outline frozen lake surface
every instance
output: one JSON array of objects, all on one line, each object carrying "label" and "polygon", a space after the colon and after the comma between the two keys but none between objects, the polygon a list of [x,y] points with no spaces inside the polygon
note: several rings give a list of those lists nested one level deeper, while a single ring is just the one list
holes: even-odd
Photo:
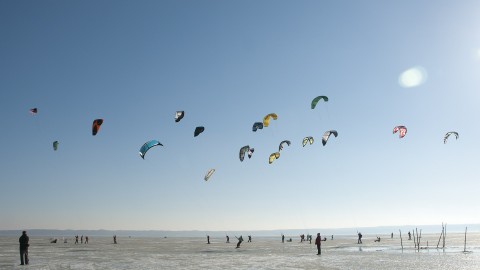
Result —
[{"label": "frozen lake surface", "polygon": [[[322,255],[317,257],[315,245],[307,242],[299,243],[299,236],[292,236],[293,242],[281,243],[280,237],[254,237],[251,243],[243,242],[240,249],[236,249],[236,240],[234,236],[230,236],[231,243],[225,243],[225,237],[211,238],[211,244],[206,244],[206,238],[169,238],[117,237],[118,244],[114,245],[112,237],[89,237],[89,244],[74,244],[73,236],[68,238],[68,243],[63,243],[61,236],[56,244],[50,244],[50,237],[30,237],[30,266],[19,266],[18,237],[0,237],[0,269],[167,269],[466,269],[480,269],[480,233],[467,234],[467,253],[463,253],[464,234],[447,234],[447,248],[436,250],[439,235],[423,235],[421,241],[421,246],[426,247],[428,242],[430,248],[414,251],[414,241],[403,238],[404,248],[403,253],[398,236],[393,239],[383,235],[380,243],[374,242],[375,235],[365,235],[361,245],[356,244],[356,236],[338,236],[333,240],[322,241]],[[246,234],[242,237],[247,240]]]}]

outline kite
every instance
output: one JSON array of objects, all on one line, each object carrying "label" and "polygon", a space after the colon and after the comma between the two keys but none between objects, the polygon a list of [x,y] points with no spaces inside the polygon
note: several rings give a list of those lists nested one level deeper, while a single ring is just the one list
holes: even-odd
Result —
[{"label": "kite", "polygon": [[254,132],[258,131],[256,130],[259,129],[263,129],[263,123],[259,122],[255,122],[253,125],[252,130]]},{"label": "kite", "polygon": [[250,159],[252,157],[254,150],[254,148],[250,148],[247,153],[248,158]]},{"label": "kite", "polygon": [[95,136],[99,130],[101,125],[103,124],[103,119],[97,119],[93,121],[92,130],[92,135]]},{"label": "kite", "polygon": [[393,130],[393,134],[394,134],[399,131],[399,137],[400,139],[404,137],[405,136],[407,132],[407,128],[404,126],[396,126]]},{"label": "kite", "polygon": [[275,113],[271,113],[267,115],[266,115],[263,120],[263,125],[264,127],[268,127],[269,126],[270,118],[273,118],[273,120],[277,120],[277,115]]},{"label": "kite", "polygon": [[33,115],[36,115],[38,113],[38,109],[37,108],[33,108],[28,111]]},{"label": "kite", "polygon": [[274,160],[279,158],[280,157],[280,153],[278,152],[274,152],[276,153],[272,153],[269,157],[269,164],[273,163]]},{"label": "kite", "polygon": [[291,142],[287,140],[285,140],[281,142],[279,146],[279,153],[282,149],[283,151],[283,144],[285,144],[286,143],[289,147],[291,143]]},{"label": "kite", "polygon": [[331,131],[326,131],[322,137],[322,142],[323,146],[325,146],[331,134],[333,134],[336,138],[338,135],[338,134],[336,130],[329,130]]},{"label": "kite", "polygon": [[249,159],[253,155],[254,149],[255,148],[250,148],[248,144],[247,146],[242,147],[240,150],[239,155],[240,161],[244,162],[243,161],[245,156],[245,153],[247,153]]},{"label": "kite", "polygon": [[159,145],[162,146],[163,146],[159,141],[155,140],[151,140],[151,141],[146,142],[140,149],[139,153],[143,160],[147,151],[152,148]]},{"label": "kite", "polygon": [[198,136],[200,134],[205,130],[203,126],[199,126],[198,128],[197,126],[194,132],[194,137]]},{"label": "kite", "polygon": [[314,109],[319,101],[322,99],[325,101],[323,102],[328,102],[328,97],[326,96],[318,96],[312,100],[311,105],[311,109]]},{"label": "kite", "polygon": [[184,111],[176,111],[175,116],[175,122],[179,122],[184,116]]},{"label": "kite", "polygon": [[205,181],[208,181],[211,176],[212,176],[215,171],[215,169],[210,169],[206,174],[204,178]]},{"label": "kite", "polygon": [[453,131],[449,132],[447,132],[444,137],[444,144],[446,143],[450,135],[454,134],[457,140],[458,140],[459,136],[459,134],[457,132]]},{"label": "kite", "polygon": [[59,143],[58,141],[54,141],[53,143],[53,147],[54,151],[57,151]]},{"label": "kite", "polygon": [[310,137],[305,137],[303,140],[302,145],[303,143],[303,148],[309,141],[310,145],[314,143],[314,141],[313,137],[309,136]]}]

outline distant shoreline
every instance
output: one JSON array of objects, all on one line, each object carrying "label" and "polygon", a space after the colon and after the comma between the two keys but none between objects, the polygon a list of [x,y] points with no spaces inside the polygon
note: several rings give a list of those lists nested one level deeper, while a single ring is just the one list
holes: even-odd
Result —
[{"label": "distant shoreline", "polygon": [[[313,234],[319,232],[324,235],[356,235],[358,230],[364,234],[388,234],[393,233],[397,235],[401,229],[402,234],[417,228],[422,230],[423,233],[440,233],[442,229],[440,224],[436,225],[413,225],[391,226],[368,227],[348,228],[316,228],[294,229],[258,230],[230,230],[226,231],[214,230],[120,230],[104,230],[100,229],[96,230],[54,229],[39,229],[20,228],[16,230],[0,230],[0,236],[18,236],[22,230],[27,229],[29,236],[54,236],[59,237],[77,235],[100,236],[109,236],[116,235],[120,237],[130,236],[139,237],[204,237],[208,234],[212,237],[223,237],[227,234],[232,235],[278,236],[283,234],[288,235]],[[457,233],[465,231],[465,227],[468,227],[468,232],[480,232],[480,224],[447,224],[447,232]]]}]

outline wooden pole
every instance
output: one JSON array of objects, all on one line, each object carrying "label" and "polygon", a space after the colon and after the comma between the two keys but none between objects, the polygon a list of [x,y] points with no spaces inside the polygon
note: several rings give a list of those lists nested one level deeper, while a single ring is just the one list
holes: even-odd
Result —
[{"label": "wooden pole", "polygon": [[420,229],[420,233],[419,237],[417,232],[418,240],[417,241],[418,245],[418,249],[420,249],[420,244],[422,232],[422,229]]},{"label": "wooden pole", "polygon": [[417,245],[416,243],[415,230],[413,229],[412,231],[413,235],[414,245],[414,249],[416,249]]},{"label": "wooden pole", "polygon": [[401,230],[399,230],[401,242],[402,251],[403,253],[403,240],[401,234]]},{"label": "wooden pole", "polygon": [[447,231],[446,230],[447,225],[446,223],[444,227],[443,242],[443,249],[445,249],[445,244]]},{"label": "wooden pole", "polygon": [[467,226],[465,230],[465,235],[464,248],[464,252],[466,252],[466,240],[467,230]]},{"label": "wooden pole", "polygon": [[442,231],[437,244],[437,250],[439,246],[439,245],[443,235],[444,231],[444,226],[442,222]]}]

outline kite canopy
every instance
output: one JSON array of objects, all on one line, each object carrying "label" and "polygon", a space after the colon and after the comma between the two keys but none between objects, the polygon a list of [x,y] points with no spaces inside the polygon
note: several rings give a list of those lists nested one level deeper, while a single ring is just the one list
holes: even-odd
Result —
[{"label": "kite canopy", "polygon": [[158,145],[163,146],[159,141],[155,140],[151,140],[151,141],[146,142],[140,149],[139,153],[142,158],[143,159],[148,150]]},{"label": "kite canopy", "polygon": [[328,97],[326,96],[318,96],[312,100],[311,105],[311,109],[314,109],[319,101],[322,99],[325,101],[323,102],[328,102]]},{"label": "kite canopy", "polygon": [[33,108],[28,111],[33,115],[36,115],[38,113],[38,109],[37,108]]},{"label": "kite canopy", "polygon": [[446,143],[450,135],[454,134],[457,140],[459,138],[459,134],[457,132],[453,131],[450,132],[447,132],[444,137],[444,144]]},{"label": "kite canopy", "polygon": [[248,156],[248,158],[251,158],[252,154],[253,156],[254,148],[250,148],[248,144],[247,146],[245,146],[240,149],[239,156],[240,161],[244,162],[243,161],[246,153]]},{"label": "kite canopy", "polygon": [[103,119],[97,119],[93,121],[92,130],[92,135],[95,136],[98,132],[100,128],[100,127],[103,123]]},{"label": "kite canopy", "polygon": [[263,129],[263,123],[259,122],[255,122],[253,125],[252,130],[254,132],[258,131],[256,130],[259,129]]},{"label": "kite canopy", "polygon": [[194,137],[198,136],[200,134],[205,130],[203,126],[199,126],[198,128],[197,126],[194,132]]},{"label": "kite canopy", "polygon": [[204,178],[205,181],[208,181],[211,176],[212,176],[215,171],[215,169],[211,169],[208,171],[207,172]]},{"label": "kite canopy", "polygon": [[274,160],[279,158],[280,157],[280,153],[278,152],[274,152],[276,153],[272,153],[269,157],[269,164],[273,163]]},{"label": "kite canopy", "polygon": [[308,143],[310,143],[310,145],[314,143],[314,141],[313,137],[309,136],[304,138],[302,143],[303,147]]},{"label": "kite canopy", "polygon": [[322,142],[323,146],[325,146],[330,136],[331,135],[333,134],[336,138],[338,135],[338,134],[336,130],[329,130],[331,131],[326,131],[322,137]]},{"label": "kite canopy", "polygon": [[175,116],[175,122],[179,122],[184,116],[184,111],[176,111]]},{"label": "kite canopy", "polygon": [[289,140],[285,140],[283,141],[279,144],[279,153],[282,149],[283,151],[283,144],[285,144],[286,143],[289,147],[291,143]]},{"label": "kite canopy", "polygon": [[59,143],[58,141],[54,141],[53,143],[53,147],[54,151],[57,151]]},{"label": "kite canopy", "polygon": [[268,127],[269,126],[270,118],[273,118],[273,120],[277,120],[277,115],[275,113],[271,113],[267,115],[266,115],[263,120],[263,125],[264,127]]},{"label": "kite canopy", "polygon": [[407,132],[407,128],[404,126],[396,126],[393,130],[393,134],[397,133],[398,131],[399,133],[399,137],[400,139],[404,137],[405,136]]}]

